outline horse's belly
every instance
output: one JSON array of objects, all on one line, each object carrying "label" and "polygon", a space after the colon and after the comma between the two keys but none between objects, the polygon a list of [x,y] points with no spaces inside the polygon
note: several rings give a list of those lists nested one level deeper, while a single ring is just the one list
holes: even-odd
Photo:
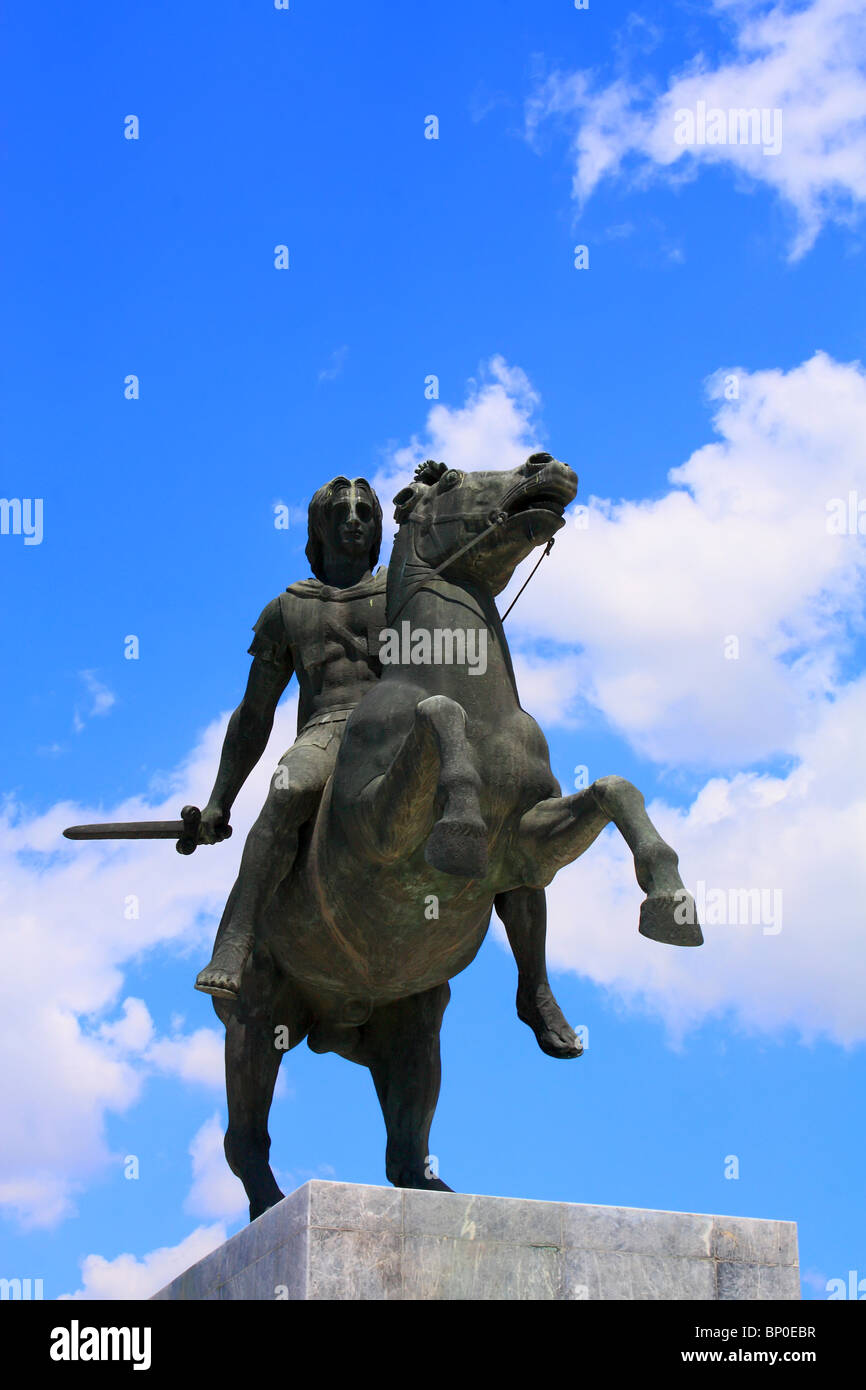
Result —
[{"label": "horse's belly", "polygon": [[270,946],[282,966],[292,976],[313,989],[383,1003],[424,991],[453,977],[469,965],[483,942],[489,921],[493,895],[478,885],[455,880],[434,886],[431,879],[444,879],[422,861],[415,882],[395,884],[393,866],[366,866],[361,887],[356,878],[343,884],[329,880],[326,912],[313,905],[317,894],[304,893],[301,903],[291,887],[277,906]]},{"label": "horse's belly", "polygon": [[472,961],[484,939],[495,894],[520,885],[519,864],[514,853],[514,839],[521,816],[541,800],[559,793],[550,769],[546,739],[531,716],[518,708],[491,729],[469,715],[470,749],[481,779],[481,810],[489,830],[490,865],[484,881],[469,881],[435,871],[425,862],[423,842],[398,861],[381,865],[352,852],[343,833],[332,839],[327,833],[334,782],[326,790],[312,839],[304,846],[292,878],[280,888],[268,917],[267,935],[271,949],[287,973],[312,989],[382,1003],[426,990],[458,974]]}]

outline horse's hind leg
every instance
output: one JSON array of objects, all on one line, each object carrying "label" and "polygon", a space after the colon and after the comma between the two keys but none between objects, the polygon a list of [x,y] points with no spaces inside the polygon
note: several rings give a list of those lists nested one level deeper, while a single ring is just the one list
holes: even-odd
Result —
[{"label": "horse's hind leg", "polygon": [[249,1200],[251,1221],[283,1197],[269,1165],[270,1138],[267,1123],[276,1079],[284,1051],[296,1045],[305,1034],[309,1022],[304,1004],[277,974],[267,954],[256,952],[245,972],[241,997],[236,1001],[214,998],[214,1006],[226,1029],[225,1058],[228,1111],[228,1127],[225,1138],[225,1155],[230,1168],[241,1179]]},{"label": "horse's hind leg", "polygon": [[446,983],[427,991],[376,1009],[361,1030],[361,1049],[352,1058],[366,1064],[371,1072],[384,1117],[387,1132],[386,1177],[396,1187],[451,1191],[432,1170],[429,1149],[430,1128],[438,1099],[441,1077],[439,1035],[442,1018],[450,996],[450,986]]},{"label": "horse's hind leg", "polygon": [[546,903],[544,889],[521,887],[497,895],[494,903],[496,911],[503,923],[518,970],[517,1016],[532,1029],[543,1052],[557,1059],[570,1059],[581,1055],[583,1047],[559,1008],[548,979],[546,964]]}]

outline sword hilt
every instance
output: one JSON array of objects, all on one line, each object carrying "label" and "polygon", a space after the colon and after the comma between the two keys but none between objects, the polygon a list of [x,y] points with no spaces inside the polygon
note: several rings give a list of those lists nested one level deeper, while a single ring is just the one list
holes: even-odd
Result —
[{"label": "sword hilt", "polygon": [[176,849],[180,854],[188,855],[194,852],[199,842],[199,832],[201,820],[201,810],[191,804],[182,808],[181,817],[184,826],[184,830],[176,844]]}]

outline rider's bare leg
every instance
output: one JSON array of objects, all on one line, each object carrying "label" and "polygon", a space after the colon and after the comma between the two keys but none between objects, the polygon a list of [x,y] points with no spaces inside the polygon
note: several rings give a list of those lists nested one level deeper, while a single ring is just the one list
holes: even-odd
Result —
[{"label": "rider's bare leg", "polygon": [[546,939],[546,905],[544,889],[523,887],[497,895],[494,908],[503,923],[518,970],[517,1011],[519,1018],[532,1028],[540,1047],[547,1055],[562,1059],[580,1056],[583,1049],[575,1033],[563,1015],[555,998],[547,977],[545,945]]},{"label": "rider's bare leg", "polygon": [[[220,922],[211,961],[197,976],[195,987],[203,992],[225,998],[235,998],[239,995],[242,974],[254,944],[257,925],[281,881],[290,872],[296,856],[300,828],[315,812],[330,767],[321,768],[321,759],[314,756],[297,757],[298,750],[289,750],[274,776],[265,805],[247,838],[237,879]],[[304,748],[305,755],[314,751]]]}]

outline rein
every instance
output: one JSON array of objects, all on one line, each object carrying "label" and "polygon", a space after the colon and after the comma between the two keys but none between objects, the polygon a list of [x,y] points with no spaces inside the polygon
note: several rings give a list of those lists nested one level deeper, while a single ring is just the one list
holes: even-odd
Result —
[{"label": "rein", "polygon": [[553,547],[555,538],[551,537],[530,574],[505,612],[502,616],[501,621],[504,625],[505,620],[535,574],[544,558],[549,555]]}]

